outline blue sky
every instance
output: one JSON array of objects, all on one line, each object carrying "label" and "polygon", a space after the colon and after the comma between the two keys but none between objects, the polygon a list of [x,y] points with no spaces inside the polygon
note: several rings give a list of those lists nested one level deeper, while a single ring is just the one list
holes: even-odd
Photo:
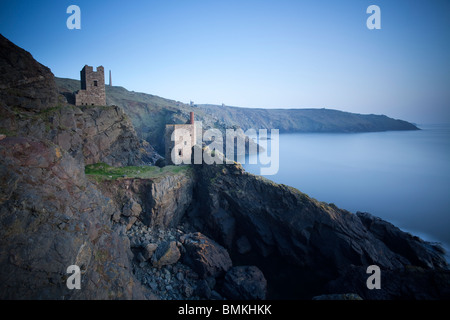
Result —
[{"label": "blue sky", "polygon": [[[382,114],[419,123],[450,122],[450,1],[442,0],[350,0],[346,1],[320,0],[267,0],[215,1],[211,0],[119,1],[96,1],[62,0],[44,1],[0,0],[0,33],[29,52],[40,62],[49,67],[56,76],[79,79],[79,70],[86,64],[95,66],[102,65],[113,73],[113,84],[123,86],[130,90],[149,93],[184,102],[209,103],[251,107],[278,108],[331,108],[353,112]],[[81,10],[81,30],[70,30],[66,28],[67,6],[77,4]],[[372,3],[381,8],[381,30],[370,30],[366,28],[367,8]]]}]

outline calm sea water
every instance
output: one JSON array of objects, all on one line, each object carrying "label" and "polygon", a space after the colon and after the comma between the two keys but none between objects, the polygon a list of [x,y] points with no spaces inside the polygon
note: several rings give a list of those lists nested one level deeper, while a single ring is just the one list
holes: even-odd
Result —
[{"label": "calm sea water", "polygon": [[[333,203],[339,207],[353,212],[364,211],[380,217],[392,223],[402,229],[429,241],[441,242],[448,252],[450,244],[450,125],[422,125],[420,131],[398,131],[375,133],[341,134],[282,134],[279,141],[280,157],[280,165],[278,174],[266,177],[276,182],[292,186],[318,200]],[[248,165],[248,159],[243,166],[248,172],[259,174],[259,165]]]}]

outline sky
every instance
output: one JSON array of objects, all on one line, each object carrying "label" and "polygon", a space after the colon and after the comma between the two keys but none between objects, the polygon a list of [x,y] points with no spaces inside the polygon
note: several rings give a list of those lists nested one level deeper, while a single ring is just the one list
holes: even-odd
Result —
[{"label": "sky", "polygon": [[[184,102],[207,103],[246,107],[277,108],[329,108],[365,114],[381,114],[418,123],[450,123],[450,0],[239,0],[168,0],[90,1],[72,0],[14,1],[0,0],[0,33],[19,46],[30,52],[36,60],[50,68],[57,77],[79,79],[83,65],[104,66],[108,84],[108,70],[112,70],[113,84],[135,91],[148,93]],[[81,10],[81,30],[69,30],[65,24],[70,15],[66,11],[69,5],[78,5]],[[381,10],[381,30],[369,30],[365,24],[370,15],[366,11],[370,5],[377,5]]]}]

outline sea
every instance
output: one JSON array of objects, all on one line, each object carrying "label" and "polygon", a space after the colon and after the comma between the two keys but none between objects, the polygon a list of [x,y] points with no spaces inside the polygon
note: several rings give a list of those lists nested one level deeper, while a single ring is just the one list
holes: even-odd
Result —
[{"label": "sea", "polygon": [[[394,131],[367,133],[296,133],[279,135],[279,169],[276,174],[264,176],[275,182],[292,186],[318,200],[330,203],[354,213],[358,211],[368,212],[385,220],[405,231],[431,242],[439,242],[447,251],[447,260],[449,260],[450,244],[450,124],[437,124],[435,125],[417,125],[422,130],[412,131]],[[249,173],[260,174],[261,167],[267,166],[259,163],[259,154],[237,158]],[[271,143],[276,143],[275,139],[267,141],[268,147],[265,153],[270,157]],[[248,164],[252,160],[258,164]]]}]

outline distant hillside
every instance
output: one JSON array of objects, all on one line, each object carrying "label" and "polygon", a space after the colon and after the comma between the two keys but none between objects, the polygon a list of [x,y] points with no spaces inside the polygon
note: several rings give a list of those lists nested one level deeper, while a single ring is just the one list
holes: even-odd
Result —
[{"label": "distant hillside", "polygon": [[[176,123],[185,123],[189,118],[189,111],[196,111],[195,120],[203,120],[206,125],[214,126],[213,120],[201,110],[195,109],[183,103],[148,94],[134,92],[118,86],[106,86],[106,90],[107,104],[120,106],[130,118],[139,137],[146,140],[155,147],[157,151],[163,154],[164,140],[163,142],[165,124]],[[71,79],[55,78],[56,82],[60,92],[66,92],[70,101],[70,94],[80,89],[80,81]]]},{"label": "distant hillside", "polygon": [[368,115],[358,114],[329,109],[265,109],[245,108],[211,105],[199,105],[198,108],[216,116],[220,120],[226,123],[237,125],[244,129],[253,128],[277,128],[282,132],[372,132],[396,130],[419,130],[416,126],[408,122],[401,120],[396,120],[383,115],[376,115],[372,114]]},{"label": "distant hillside", "polygon": [[[396,120],[383,115],[363,115],[328,109],[260,109],[210,105],[199,105],[191,106],[178,101],[171,100],[148,94],[134,92],[118,86],[106,86],[107,104],[120,106],[130,118],[140,138],[145,139],[151,143],[159,152],[163,151],[163,139],[165,123],[184,123],[189,117],[189,111],[195,111],[195,120],[202,120],[205,128],[213,127],[221,129],[233,127],[240,127],[245,130],[250,128],[259,129],[279,129],[281,133],[292,132],[371,132],[395,130],[419,130],[416,126],[406,121]],[[65,92],[69,102],[72,93],[80,89],[80,81],[71,79],[55,78],[57,85],[61,93]]]}]

